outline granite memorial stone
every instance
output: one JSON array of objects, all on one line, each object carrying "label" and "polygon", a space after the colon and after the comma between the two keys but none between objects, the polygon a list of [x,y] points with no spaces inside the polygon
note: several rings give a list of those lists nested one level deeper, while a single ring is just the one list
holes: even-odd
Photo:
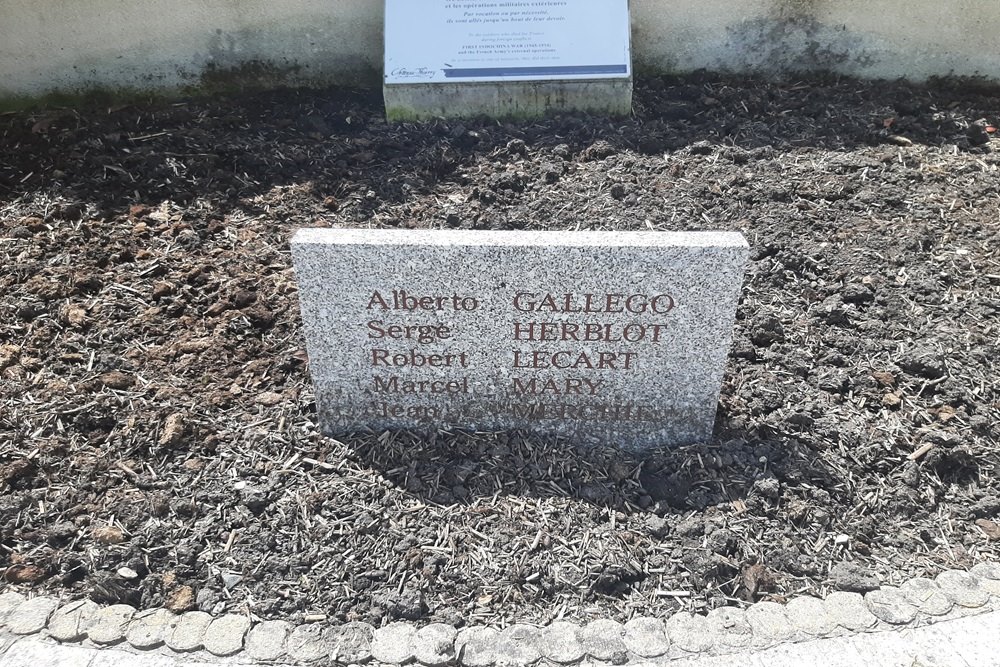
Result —
[{"label": "granite memorial stone", "polygon": [[387,0],[385,8],[385,58],[384,91],[387,115],[392,121],[449,116],[535,116],[551,109],[578,110],[624,115],[631,112],[632,82],[628,0]]},{"label": "granite memorial stone", "polygon": [[517,429],[634,449],[706,440],[712,431],[748,249],[742,234],[727,232],[490,232],[302,229],[291,242],[321,428],[330,435],[366,429]]}]

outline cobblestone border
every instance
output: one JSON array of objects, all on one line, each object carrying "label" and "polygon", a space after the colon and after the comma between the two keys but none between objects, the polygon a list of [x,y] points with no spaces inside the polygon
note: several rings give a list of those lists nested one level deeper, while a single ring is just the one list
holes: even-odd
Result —
[{"label": "cobblestone border", "polygon": [[527,667],[534,664],[565,665],[584,662],[620,665],[652,659],[674,659],[735,654],[785,643],[916,626],[1000,609],[1000,564],[982,563],[970,571],[948,570],[933,579],[917,578],[899,587],[883,587],[865,594],[834,592],[824,600],[803,596],[782,604],[761,601],[745,609],[721,608],[699,617],[683,611],[667,618],[636,617],[623,625],[605,618],[582,625],[560,620],[542,628],[517,623],[502,629],[474,625],[460,630],[438,622],[421,627],[408,623],[393,623],[379,629],[357,622],[336,626],[320,623],[293,625],[284,621],[253,622],[248,616],[229,614],[215,618],[203,612],[174,613],[164,609],[138,611],[127,605],[100,606],[83,599],[62,604],[56,599],[42,596],[29,599],[12,590],[0,595],[0,638],[42,634],[62,643],[81,643],[91,646],[118,646],[145,652],[158,651],[216,660],[233,656],[265,663],[306,664],[322,661],[345,665],[365,664],[484,667]]}]

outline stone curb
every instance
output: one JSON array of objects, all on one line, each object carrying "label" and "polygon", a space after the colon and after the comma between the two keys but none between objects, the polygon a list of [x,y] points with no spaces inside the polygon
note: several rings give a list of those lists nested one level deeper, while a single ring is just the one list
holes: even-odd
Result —
[{"label": "stone curb", "polygon": [[863,595],[836,591],[823,600],[806,596],[794,598],[785,605],[762,601],[745,609],[721,608],[699,617],[683,611],[666,618],[638,617],[623,625],[605,618],[582,625],[558,619],[543,629],[518,623],[504,628],[470,627],[459,630],[437,622],[420,628],[410,623],[392,623],[378,629],[357,621],[337,627],[321,624],[294,625],[284,621],[255,621],[247,615],[229,614],[216,618],[202,612],[174,613],[164,609],[138,611],[126,605],[101,606],[78,600],[63,603],[41,595],[30,599],[12,590],[0,594],[0,634],[16,637],[40,634],[64,644],[82,644],[92,647],[118,646],[149,654],[157,652],[216,661],[222,658],[287,664],[396,665],[487,667],[526,667],[533,665],[607,664],[612,665],[738,654],[788,643],[921,626],[1000,609],[1000,564],[982,563],[968,572],[950,569],[933,579],[917,578],[897,587],[883,587]]}]

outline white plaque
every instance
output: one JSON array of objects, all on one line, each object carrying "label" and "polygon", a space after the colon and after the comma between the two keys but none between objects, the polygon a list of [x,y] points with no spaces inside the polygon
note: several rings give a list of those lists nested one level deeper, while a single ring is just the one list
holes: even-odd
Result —
[{"label": "white plaque", "polygon": [[386,0],[385,41],[385,84],[394,84],[607,79],[627,79],[631,76],[629,0]]}]

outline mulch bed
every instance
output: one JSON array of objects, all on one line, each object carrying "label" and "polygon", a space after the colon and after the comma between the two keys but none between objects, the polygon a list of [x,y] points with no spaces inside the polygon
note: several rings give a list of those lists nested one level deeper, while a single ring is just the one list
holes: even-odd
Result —
[{"label": "mulch bed", "polygon": [[[0,567],[7,587],[140,605],[251,612],[263,618],[325,615],[331,621],[543,622],[555,618],[627,617],[877,586],[999,557],[1000,525],[998,337],[1000,333],[1000,167],[992,126],[1000,122],[1000,96],[958,83],[923,89],[901,83],[813,80],[784,84],[696,76],[640,82],[633,119],[618,121],[564,115],[533,123],[470,121],[388,126],[377,94],[342,90],[278,92],[149,105],[0,115]],[[640,456],[613,449],[585,449],[515,433],[363,434],[337,441],[318,434],[287,241],[295,228],[314,226],[591,230],[739,230],[753,247],[713,442]]]}]

